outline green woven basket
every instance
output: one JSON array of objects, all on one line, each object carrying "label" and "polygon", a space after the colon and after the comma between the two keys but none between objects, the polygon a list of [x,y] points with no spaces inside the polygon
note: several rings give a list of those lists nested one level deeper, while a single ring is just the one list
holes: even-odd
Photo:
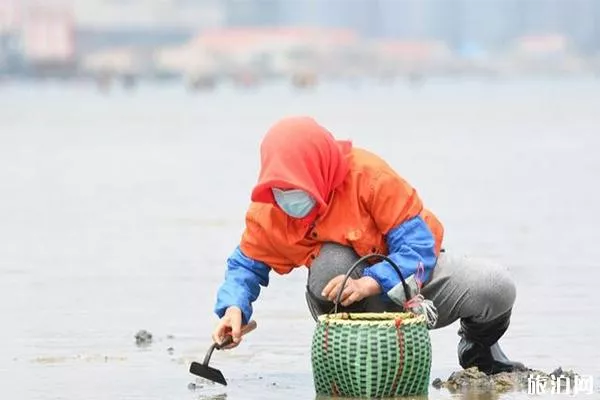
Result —
[{"label": "green woven basket", "polygon": [[[428,394],[432,356],[431,342],[426,317],[409,312],[393,313],[338,313],[336,305],[334,313],[319,316],[312,340],[311,357],[315,388],[318,395],[353,397],[378,397],[419,396]],[[384,256],[376,255],[389,261],[399,274],[407,292],[408,288],[397,266]],[[364,259],[375,255],[362,257],[346,275],[346,280],[355,267]],[[346,281],[344,281],[336,302],[338,304]]]}]

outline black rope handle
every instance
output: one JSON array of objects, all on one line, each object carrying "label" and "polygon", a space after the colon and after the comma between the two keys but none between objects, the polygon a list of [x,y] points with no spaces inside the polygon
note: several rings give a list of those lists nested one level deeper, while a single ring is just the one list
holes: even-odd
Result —
[{"label": "black rope handle", "polygon": [[399,268],[389,257],[376,253],[372,253],[362,257],[353,264],[346,274],[341,287],[336,298],[335,304],[333,309],[334,313],[337,313],[337,308],[342,296],[343,291],[348,280],[353,272],[360,263],[373,257],[376,257],[388,262],[394,269],[398,274],[402,283],[405,293],[406,299],[410,299],[410,289],[407,284]]}]

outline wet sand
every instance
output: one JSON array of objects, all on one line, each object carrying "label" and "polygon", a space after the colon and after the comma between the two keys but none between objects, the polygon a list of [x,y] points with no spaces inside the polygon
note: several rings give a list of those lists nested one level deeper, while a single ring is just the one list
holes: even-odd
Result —
[{"label": "wet sand", "polygon": [[[14,399],[315,399],[311,376],[309,347],[314,326],[303,300],[304,269],[282,278],[275,275],[254,308],[258,326],[235,351],[214,353],[212,366],[221,369],[230,384],[227,388],[199,383],[194,391],[188,386],[197,380],[186,371],[191,360],[203,360],[216,319],[212,312],[216,290],[223,276],[225,260],[239,239],[248,198],[258,170],[258,141],[269,124],[286,113],[312,113],[342,138],[346,137],[381,154],[417,187],[427,206],[434,210],[445,224],[447,249],[493,258],[510,266],[519,288],[511,329],[502,341],[505,352],[535,368],[550,372],[559,366],[593,376],[600,385],[600,330],[595,319],[600,302],[595,294],[600,275],[597,254],[600,193],[597,184],[600,167],[600,81],[567,79],[560,81],[486,82],[428,82],[416,91],[407,86],[347,88],[325,85],[310,93],[294,93],[286,87],[271,87],[241,94],[228,89],[194,97],[175,87],[140,87],[132,93],[97,94],[93,88],[5,84],[0,89],[0,316],[0,372],[3,397]],[[446,379],[456,368],[457,324],[432,333],[434,351],[432,377]],[[153,333],[152,345],[138,348],[134,336],[141,328]],[[480,399],[524,399],[524,394],[478,395]],[[447,391],[432,388],[428,399],[456,398]]]}]

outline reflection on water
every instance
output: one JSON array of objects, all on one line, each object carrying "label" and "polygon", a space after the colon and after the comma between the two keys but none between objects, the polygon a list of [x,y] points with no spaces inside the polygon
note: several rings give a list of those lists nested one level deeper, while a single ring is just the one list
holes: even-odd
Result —
[{"label": "reflection on water", "polygon": [[202,395],[198,397],[198,400],[223,400],[227,399],[227,394],[225,393],[223,393],[218,395],[202,396]]},{"label": "reflection on water", "polygon": [[452,398],[459,400],[496,400],[500,398],[499,394],[495,392],[485,391],[472,390],[468,390],[461,393],[453,394]]},{"label": "reflection on water", "polygon": [[[394,400],[428,400],[428,396],[406,396],[404,397],[389,397],[385,399]],[[319,395],[315,396],[315,400],[330,400],[339,399],[339,397],[334,397]],[[343,396],[344,399],[351,400],[364,400],[364,398],[344,397]]]},{"label": "reflection on water", "polygon": [[[210,344],[210,333],[216,321],[212,311],[215,292],[223,277],[225,260],[239,239],[251,187],[256,180],[259,139],[270,124],[285,113],[313,114],[337,134],[380,154],[417,187],[426,204],[439,215],[447,230],[446,248],[493,258],[510,266],[519,288],[511,327],[502,341],[505,352],[547,372],[559,366],[599,377],[600,329],[593,318],[600,304],[595,294],[599,273],[596,250],[600,195],[597,187],[600,89],[600,82],[567,80],[559,82],[428,82],[417,90],[401,86],[348,88],[324,85],[309,93],[291,93],[287,87],[273,87],[242,95],[226,89],[202,96],[189,96],[175,87],[140,87],[135,93],[102,95],[81,87],[4,85],[0,91],[0,310],[2,316],[0,370],[5,397],[19,399],[195,399],[202,398],[253,399],[314,399],[309,352],[314,324],[304,303],[305,270],[272,279],[255,308],[258,326],[235,351],[215,354],[210,362],[228,378],[228,387],[203,386],[189,391],[189,362],[201,360]],[[456,367],[456,325],[431,333],[434,352],[432,378],[447,378]],[[138,349],[133,335],[143,328],[154,334],[152,345]],[[450,393],[432,389],[428,399],[454,398]],[[463,398],[491,398],[495,395],[465,394]],[[520,395],[498,397],[525,399]]]}]

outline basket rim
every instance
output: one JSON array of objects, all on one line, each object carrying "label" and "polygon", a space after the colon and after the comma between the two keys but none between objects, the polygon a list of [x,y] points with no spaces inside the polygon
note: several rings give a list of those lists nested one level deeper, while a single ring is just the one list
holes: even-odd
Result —
[{"label": "basket rim", "polygon": [[371,312],[341,312],[339,313],[325,314],[318,316],[319,323],[339,324],[350,325],[387,325],[392,326],[412,324],[426,324],[426,319],[424,315],[416,314],[412,312],[381,312],[377,313]]}]

